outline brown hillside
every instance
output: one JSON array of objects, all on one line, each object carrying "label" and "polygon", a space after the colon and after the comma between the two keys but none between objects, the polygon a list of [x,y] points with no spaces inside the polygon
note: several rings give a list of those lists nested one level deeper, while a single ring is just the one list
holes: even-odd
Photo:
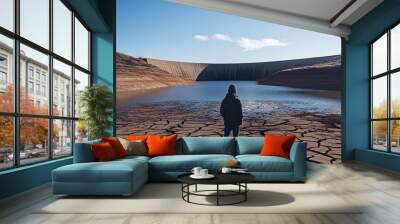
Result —
[{"label": "brown hillside", "polygon": [[130,93],[145,90],[154,89],[177,85],[181,85],[190,82],[179,75],[175,74],[168,73],[168,72],[148,63],[147,59],[141,58],[137,58],[126,55],[125,54],[117,53],[116,58],[117,80],[117,93]]},{"label": "brown hillside", "polygon": [[328,90],[341,90],[341,56],[334,56],[328,61],[311,65],[304,66],[291,68],[276,72],[276,73],[260,80],[259,81],[260,84],[282,86],[287,86],[291,87],[311,89]]},{"label": "brown hillside", "polygon": [[208,65],[209,64],[183,62],[169,61],[156,59],[152,59],[148,58],[147,60],[149,64],[152,64],[169,73],[178,75],[188,80],[197,80],[197,78],[200,74]]},{"label": "brown hillside", "polygon": [[170,61],[154,59],[138,58],[119,53],[117,53],[116,64],[117,62],[117,93],[127,96],[148,90],[152,90],[170,86],[186,84],[192,81],[240,80],[258,80],[260,84],[295,87],[300,88],[328,90],[340,90],[341,61],[340,56],[331,56],[290,60],[268,62],[250,63],[216,64],[194,63]]},{"label": "brown hillside", "polygon": [[157,67],[167,72],[184,78],[184,79],[200,81],[211,81],[240,80],[258,80],[266,78],[281,71],[296,68],[301,68],[314,65],[334,62],[338,56],[326,56],[324,57],[320,57],[299,59],[267,62],[243,63],[219,64],[194,63],[186,62],[181,62],[153,59],[147,59],[148,63]]}]

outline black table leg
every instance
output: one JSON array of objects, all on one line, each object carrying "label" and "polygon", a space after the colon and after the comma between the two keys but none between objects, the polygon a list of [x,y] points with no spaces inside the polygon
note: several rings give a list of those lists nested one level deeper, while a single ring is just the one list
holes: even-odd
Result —
[{"label": "black table leg", "polygon": [[[247,192],[248,194],[248,185],[247,183],[243,183],[233,184],[234,185],[239,185],[237,191],[233,190],[228,190],[220,189],[220,184],[215,184],[216,186],[216,190],[199,190],[197,184],[187,184],[183,183],[181,187],[182,194],[181,195],[183,200],[189,203],[201,205],[214,205],[218,206],[231,205],[238,204],[247,201],[248,197]],[[216,204],[205,204],[193,202],[190,201],[190,196],[191,194],[197,196],[203,196],[207,197],[211,196],[216,197]],[[241,200],[234,200],[237,202],[225,203],[224,204],[224,200],[220,202],[221,198],[223,198],[233,196],[238,196],[236,195],[241,195]],[[203,194],[203,192],[210,192],[210,191],[215,193],[217,194],[211,195],[207,194]],[[195,189],[195,191],[191,191],[189,187],[193,185],[194,185]]]},{"label": "black table leg", "polygon": [[184,185],[182,182],[181,189],[182,199],[184,199]]},{"label": "black table leg", "polygon": [[219,184],[217,184],[217,206],[219,206]]},{"label": "black table leg", "polygon": [[190,192],[190,184],[188,184],[187,187],[187,192],[188,190],[187,197],[187,201],[190,202],[189,198]]},{"label": "black table leg", "polygon": [[247,185],[247,181],[245,184],[245,193],[244,197],[245,195],[245,200],[243,201],[247,201],[247,191],[248,193]]}]

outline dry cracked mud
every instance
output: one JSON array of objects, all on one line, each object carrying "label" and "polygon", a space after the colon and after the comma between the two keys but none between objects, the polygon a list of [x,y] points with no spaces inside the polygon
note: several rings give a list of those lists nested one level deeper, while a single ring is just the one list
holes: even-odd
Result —
[{"label": "dry cracked mud", "polygon": [[[320,163],[331,163],[336,164],[341,162],[341,127],[340,114],[330,114],[317,112],[305,112],[301,109],[297,109],[287,104],[261,101],[247,101],[243,103],[244,120],[240,128],[240,136],[262,136],[267,133],[286,134],[293,134],[297,136],[297,139],[307,143],[307,160]],[[126,108],[118,108],[117,115],[117,135],[124,135],[159,134],[163,135],[170,134],[176,134],[180,137],[187,136],[223,136],[223,121],[219,113],[219,102],[189,101],[171,101],[169,102],[140,104]]]}]

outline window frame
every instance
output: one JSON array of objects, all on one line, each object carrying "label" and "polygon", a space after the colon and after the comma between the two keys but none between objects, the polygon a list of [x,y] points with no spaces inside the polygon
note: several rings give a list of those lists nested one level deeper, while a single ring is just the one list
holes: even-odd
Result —
[{"label": "window frame", "polygon": [[[373,40],[369,44],[369,107],[369,147],[370,150],[383,152],[395,154],[400,154],[400,152],[396,152],[392,151],[392,137],[391,135],[392,129],[391,125],[392,121],[400,121],[400,117],[392,117],[392,102],[391,95],[392,87],[391,82],[392,76],[399,72],[400,72],[400,67],[395,68],[391,69],[391,36],[391,32],[395,27],[400,26],[400,22],[396,22],[379,35]],[[385,118],[373,118],[373,81],[377,79],[383,77],[387,77],[387,103],[386,107],[387,112]],[[387,64],[387,68],[385,72],[379,74],[373,75],[373,44],[386,34],[387,36]],[[386,151],[381,150],[374,148],[373,123],[377,121],[386,121],[387,128]]]},{"label": "window frame", "polygon": [[[80,119],[75,114],[75,108],[71,107],[71,116],[59,116],[53,115],[53,59],[57,60],[71,67],[71,83],[75,83],[75,68],[89,76],[89,81],[88,85],[91,86],[92,82],[92,73],[91,68],[92,62],[91,51],[92,47],[91,43],[92,31],[84,21],[65,0],[58,0],[63,4],[71,11],[71,16],[70,20],[71,24],[71,58],[67,59],[53,51],[53,32],[54,34],[53,23],[54,19],[53,14],[53,0],[49,0],[49,45],[48,49],[39,45],[20,35],[20,0],[13,0],[14,19],[14,30],[12,31],[0,26],[0,34],[13,40],[14,47],[12,57],[13,55],[12,73],[14,81],[14,87],[13,112],[0,112],[0,116],[11,116],[13,119],[13,166],[10,167],[0,168],[0,172],[21,167],[45,162],[50,160],[68,157],[73,155],[75,139],[75,123]],[[20,47],[21,43],[22,44],[48,56],[49,60],[48,67],[48,81],[46,90],[48,99],[48,113],[45,115],[20,113],[20,104]],[[41,161],[31,163],[21,164],[20,157],[20,119],[25,117],[30,118],[43,118],[47,119],[48,125],[48,134],[47,139],[48,143],[48,157]],[[71,153],[67,155],[58,156],[54,158],[53,145],[53,120],[64,120],[71,121],[72,128],[71,139]],[[88,70],[75,63],[75,18],[81,23],[88,32],[89,36],[88,50],[89,64]],[[73,84],[70,91],[73,95],[72,99],[72,106],[75,102],[75,89]],[[36,70],[33,70],[34,77],[33,82],[36,83]],[[27,81],[30,80],[30,74],[26,73]],[[40,78],[39,83],[42,83]]]},{"label": "window frame", "polygon": [[[8,66],[8,60],[7,56],[2,54],[1,52],[0,54],[0,58],[1,58],[5,59],[1,61],[4,61],[5,65],[0,64],[0,85],[5,85],[6,87],[8,76],[7,72]],[[4,78],[3,80],[3,76],[4,74]],[[4,80],[4,84],[3,82]]]}]

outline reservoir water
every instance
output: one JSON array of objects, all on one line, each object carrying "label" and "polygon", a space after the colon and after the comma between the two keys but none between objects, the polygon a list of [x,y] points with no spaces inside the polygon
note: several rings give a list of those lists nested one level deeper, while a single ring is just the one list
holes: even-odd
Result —
[{"label": "reservoir water", "polygon": [[230,84],[236,84],[237,94],[242,102],[251,101],[280,104],[283,104],[307,112],[319,113],[340,114],[341,104],[339,94],[331,91],[312,90],[295,88],[278,86],[259,85],[254,81],[203,81],[196,82],[186,85],[170,87],[141,96],[132,98],[123,102],[118,103],[118,110],[125,110],[131,107],[139,106],[144,104],[163,103],[167,104],[174,102],[188,102],[221,101],[224,97]]}]

